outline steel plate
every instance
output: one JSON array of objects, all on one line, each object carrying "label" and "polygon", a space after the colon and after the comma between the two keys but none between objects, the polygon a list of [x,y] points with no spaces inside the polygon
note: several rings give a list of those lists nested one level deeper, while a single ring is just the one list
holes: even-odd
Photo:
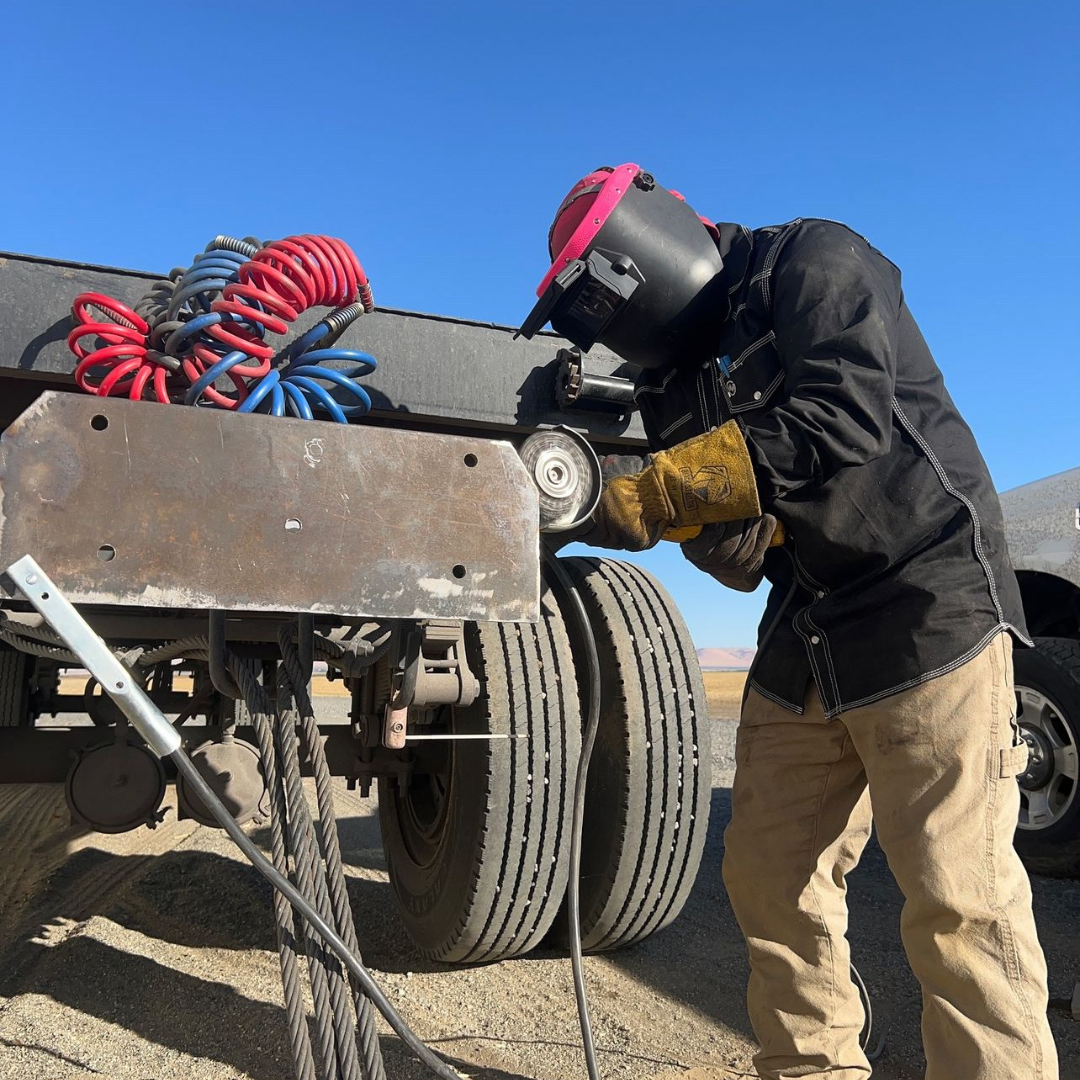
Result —
[{"label": "steel plate", "polygon": [[331,613],[346,615],[522,621],[539,617],[538,496],[514,448],[507,442],[384,428],[229,414],[220,411],[46,392],[3,433],[0,449],[0,567],[31,553],[72,602],[162,608]]}]

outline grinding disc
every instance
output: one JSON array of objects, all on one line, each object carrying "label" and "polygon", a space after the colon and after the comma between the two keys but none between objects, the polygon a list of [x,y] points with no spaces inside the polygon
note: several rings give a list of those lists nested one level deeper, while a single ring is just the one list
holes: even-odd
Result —
[{"label": "grinding disc", "polygon": [[542,532],[561,532],[572,528],[587,519],[594,510],[601,493],[602,481],[599,463],[595,453],[584,438],[566,427],[534,433],[522,446],[520,455],[538,490],[540,506],[540,528]]}]

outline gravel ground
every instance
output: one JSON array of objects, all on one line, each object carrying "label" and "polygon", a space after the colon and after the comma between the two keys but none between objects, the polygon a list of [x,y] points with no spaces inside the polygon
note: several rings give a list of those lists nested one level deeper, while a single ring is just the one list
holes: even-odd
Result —
[{"label": "gravel ground", "polygon": [[[81,1077],[288,1080],[291,1076],[267,888],[218,832],[175,819],[175,806],[162,827],[117,836],[81,835],[69,826],[61,789],[54,787],[0,788],[0,848],[5,856],[0,891],[0,1079]],[[684,914],[671,928],[638,947],[585,961],[603,1072],[609,1077],[705,1080],[750,1076],[753,1047],[743,1001],[747,970],[742,943],[718,875],[733,765],[734,722],[729,716],[715,722],[713,815],[704,865]],[[360,938],[379,980],[419,1032],[470,1075],[488,1080],[576,1080],[584,1075],[568,963],[553,952],[474,969],[429,965],[417,959],[392,912],[373,799],[364,801],[340,786],[338,813]],[[901,898],[875,845],[851,880],[851,939],[889,1043],[874,1075],[885,1080],[913,1080],[921,1075],[918,987],[905,966],[897,930]],[[1080,976],[1080,883],[1035,879],[1036,911],[1050,964],[1052,994],[1065,995]],[[1080,1080],[1080,1024],[1054,1019],[1066,1080]],[[390,1078],[410,1080],[426,1075],[389,1032],[382,1037]]]}]

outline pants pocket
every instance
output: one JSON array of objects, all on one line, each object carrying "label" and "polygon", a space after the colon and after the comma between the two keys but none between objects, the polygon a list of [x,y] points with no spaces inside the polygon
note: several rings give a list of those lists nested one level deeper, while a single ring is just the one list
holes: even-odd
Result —
[{"label": "pants pocket", "polygon": [[1024,772],[1027,767],[1029,755],[1028,747],[1024,742],[1018,744],[1000,751],[1000,767],[999,778],[1012,778]]}]

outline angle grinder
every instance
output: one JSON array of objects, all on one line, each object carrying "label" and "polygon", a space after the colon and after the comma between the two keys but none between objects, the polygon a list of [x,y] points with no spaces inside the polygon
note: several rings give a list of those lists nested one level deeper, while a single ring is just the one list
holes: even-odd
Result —
[{"label": "angle grinder", "polygon": [[[519,454],[538,490],[540,501],[540,533],[560,533],[574,528],[588,519],[596,508],[603,489],[602,469],[597,455],[587,440],[577,432],[564,426],[534,433],[519,447]],[[693,539],[701,533],[701,525],[686,527],[670,527],[663,535],[662,540],[680,543]],[[769,547],[780,546],[786,541],[783,525],[779,521]]]}]

